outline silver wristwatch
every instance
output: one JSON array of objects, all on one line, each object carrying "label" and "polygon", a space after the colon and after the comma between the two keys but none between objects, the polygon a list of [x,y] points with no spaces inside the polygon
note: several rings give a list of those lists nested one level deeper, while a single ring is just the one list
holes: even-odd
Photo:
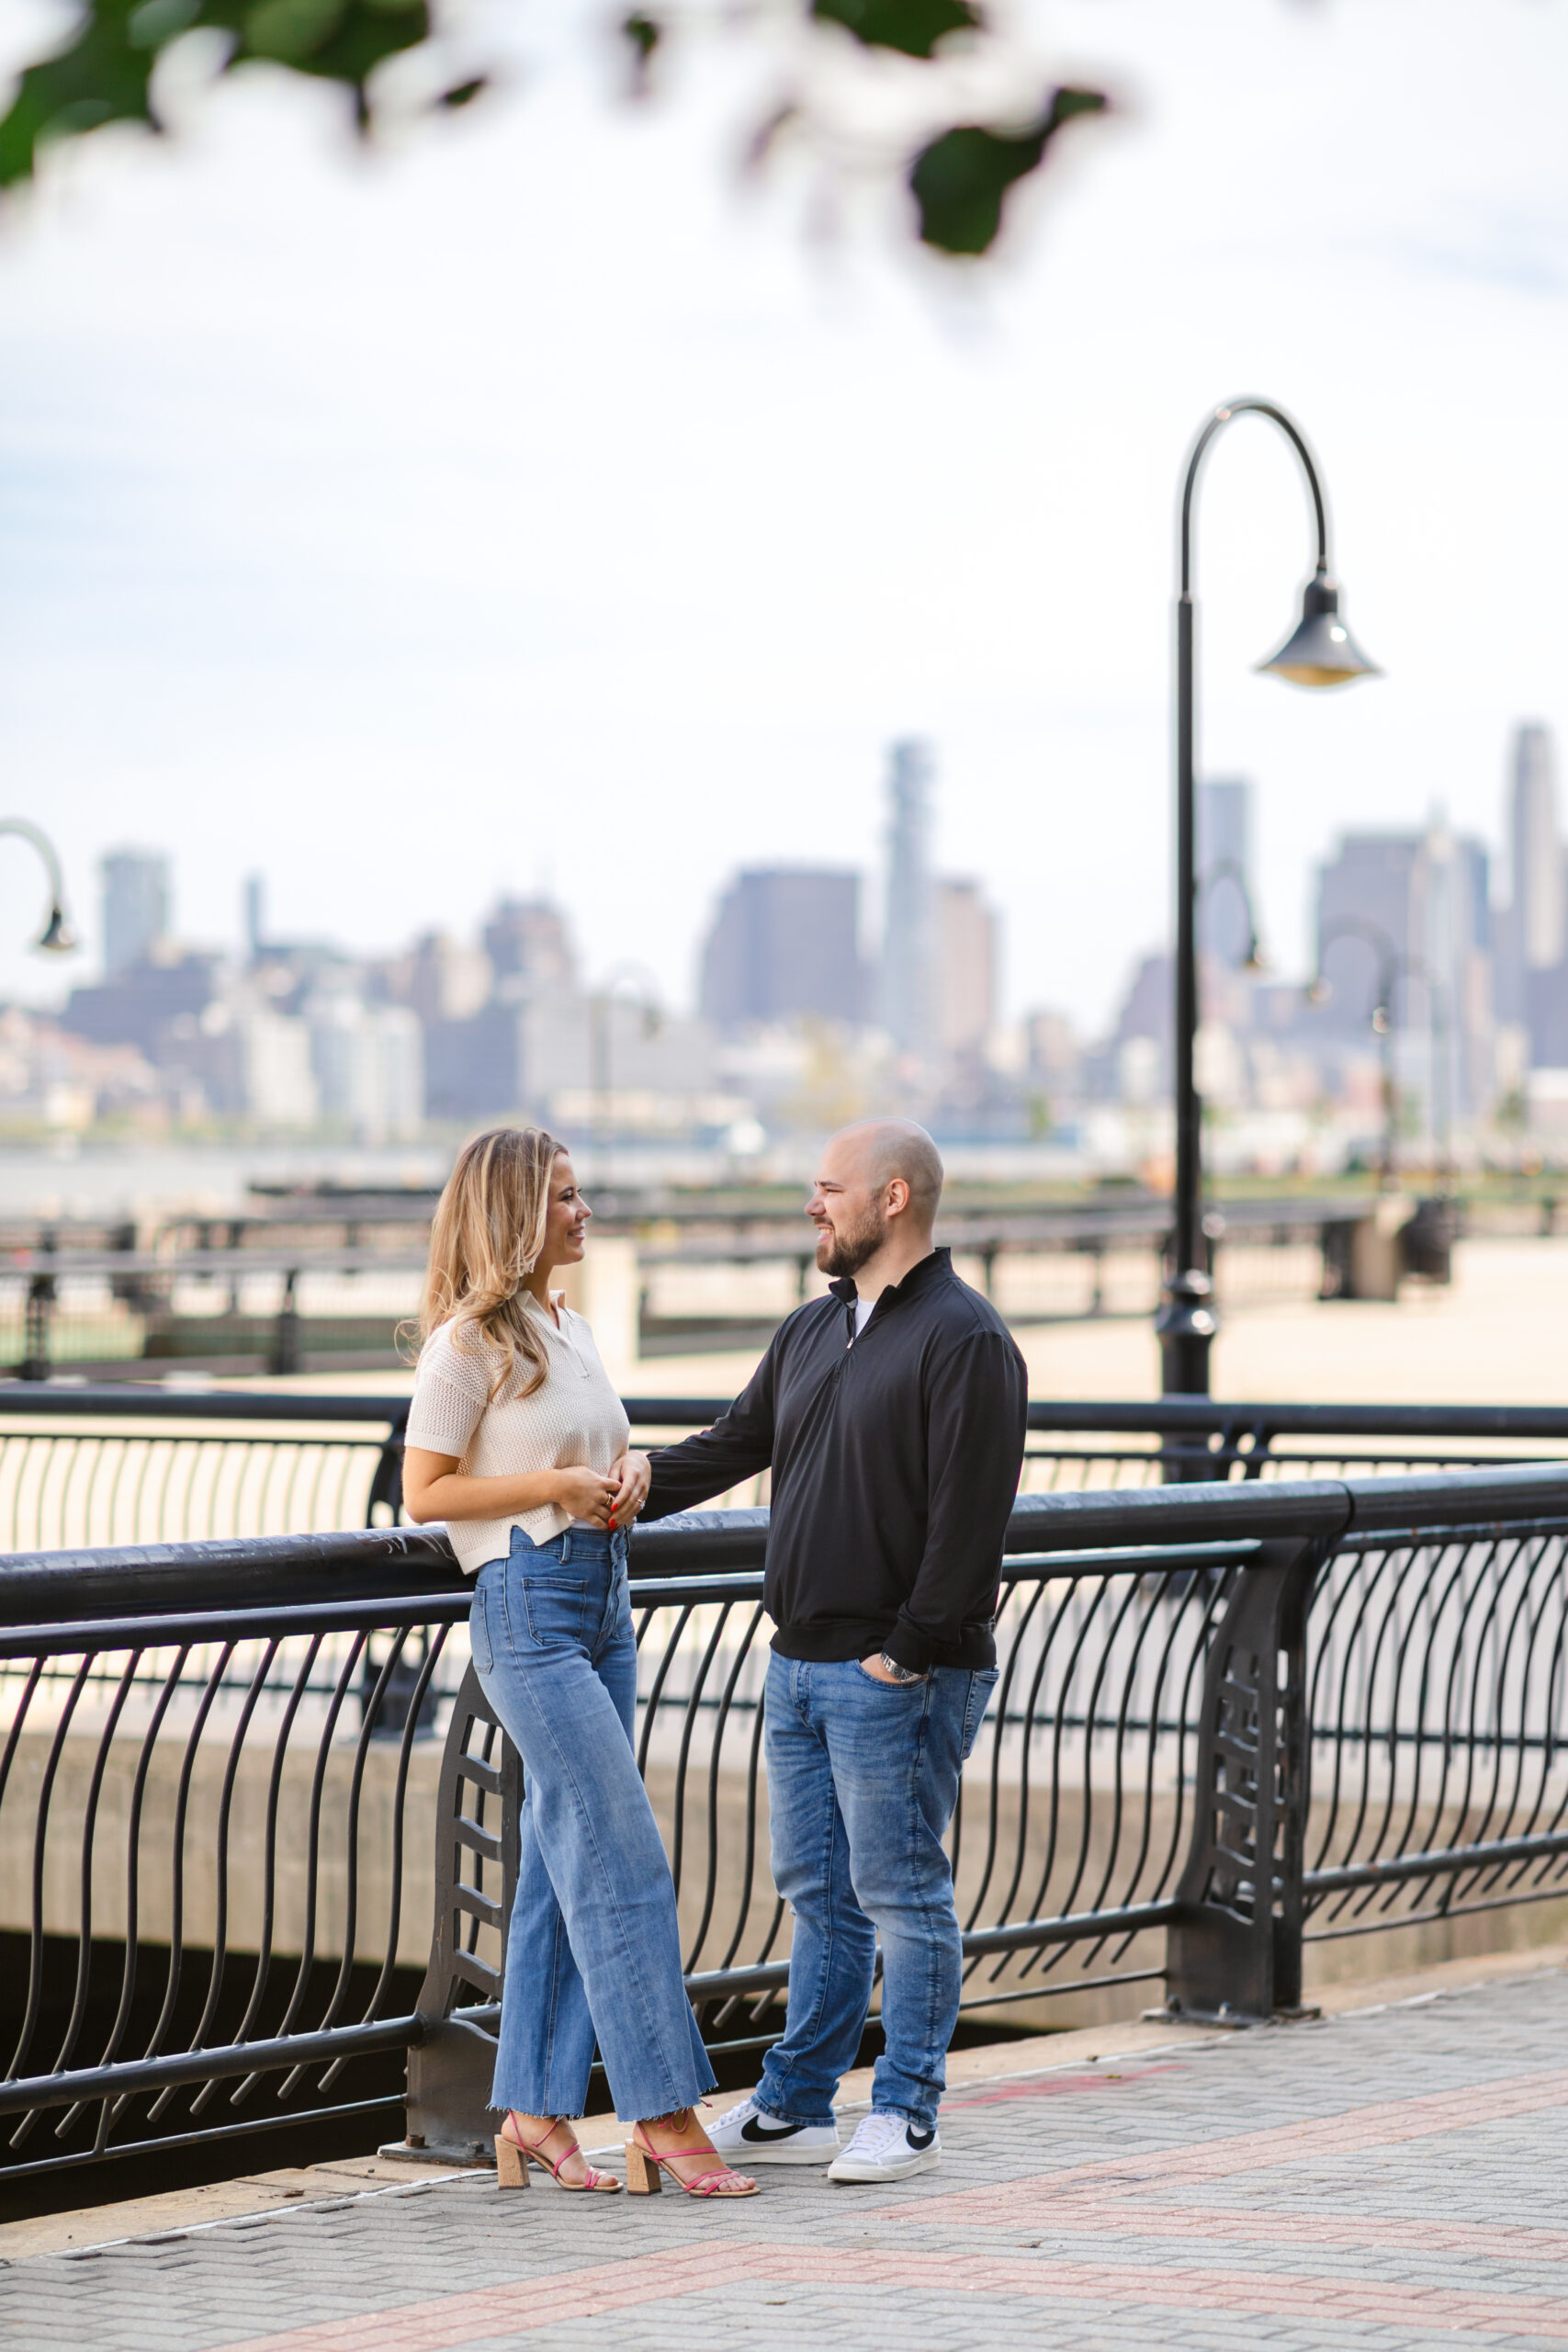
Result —
[{"label": "silver wristwatch", "polygon": [[908,1668],[892,1658],[885,1650],[880,1655],[880,1664],[887,1674],[897,1683],[908,1684],[922,1680],[926,1678],[919,1671]]}]

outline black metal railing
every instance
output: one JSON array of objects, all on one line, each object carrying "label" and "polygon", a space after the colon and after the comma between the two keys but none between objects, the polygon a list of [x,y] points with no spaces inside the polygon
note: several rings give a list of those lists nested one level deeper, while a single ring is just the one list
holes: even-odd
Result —
[{"label": "black metal railing", "polygon": [[[0,1545],[8,1552],[293,1533],[397,1524],[400,1519],[400,1460],[407,1396],[169,1387],[138,1384],[74,1387],[63,1383],[0,1383]],[[1264,1480],[1468,1467],[1493,1461],[1568,1457],[1568,1411],[1562,1408],[1312,1406],[1164,1399],[1144,1403],[1036,1401],[1031,1408],[1023,1492],[1140,1487],[1183,1479]],[[655,1443],[711,1424],[726,1408],[725,1398],[631,1396],[626,1405],[638,1442]],[[765,1476],[724,1498],[739,1506],[767,1501]]]},{"label": "black metal railing", "polygon": [[[333,2119],[407,2126],[434,2151],[479,2145],[515,1846],[519,1770],[467,1662],[468,1589],[439,1532],[392,1530],[14,1556],[1,1570],[0,1877],[7,2069],[0,2092],[1,2177]],[[1568,1469],[1540,1465],[1356,1481],[1250,1481],[1021,1498],[1010,1525],[997,1631],[1002,1675],[951,1833],[971,2007],[1007,2016],[1163,1981],[1174,2013],[1268,2017],[1300,2006],[1303,1944],[1568,1894]],[[676,1875],[690,1989],[715,2050],[755,2051],[779,2030],[787,1923],[768,1873],[761,1767],[763,1512],[698,1513],[637,1532],[633,1550],[640,1668],[638,1754]]]}]

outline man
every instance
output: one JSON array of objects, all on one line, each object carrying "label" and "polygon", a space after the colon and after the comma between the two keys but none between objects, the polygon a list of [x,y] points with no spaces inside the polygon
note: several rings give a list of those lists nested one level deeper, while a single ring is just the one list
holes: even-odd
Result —
[{"label": "man", "polygon": [[[996,1677],[993,1624],[1004,1533],[1016,1492],[1025,1435],[1027,1372],[1001,1317],[931,1244],[943,1167],[929,1135],[908,1121],[874,1121],[846,1127],[829,1142],[807,1208],[831,1291],[787,1317],[748,1387],[714,1429],[654,1454],[649,1519],[697,1504],[771,1465],[773,1478],[764,1603],[776,1626],[765,1690],[765,1732],[774,1883],[795,1911],[785,2035],[767,2052],[759,2090],[715,2126],[714,2147],[751,2163],[828,2164],[832,2180],[886,2182],[939,2164],[938,2109],[960,1996],[962,1946],[943,1838]],[[832,2099],[865,2029],[881,1936],[885,2049],[874,2068],[872,2110],[840,2151]]]}]

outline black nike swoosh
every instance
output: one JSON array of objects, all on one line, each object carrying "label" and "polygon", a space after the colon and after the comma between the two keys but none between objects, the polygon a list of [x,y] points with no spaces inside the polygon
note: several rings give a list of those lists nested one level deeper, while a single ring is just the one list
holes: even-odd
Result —
[{"label": "black nike swoosh", "polygon": [[770,2143],[793,2137],[805,2127],[798,2125],[783,2125],[773,2131],[761,2126],[758,2118],[754,2116],[748,2119],[741,2128],[740,2136],[742,2141],[753,2143]]},{"label": "black nike swoosh", "polygon": [[922,2152],[932,2144],[936,2135],[934,2127],[921,2133],[909,2127],[907,2132],[907,2139],[910,2147],[919,2152]]}]

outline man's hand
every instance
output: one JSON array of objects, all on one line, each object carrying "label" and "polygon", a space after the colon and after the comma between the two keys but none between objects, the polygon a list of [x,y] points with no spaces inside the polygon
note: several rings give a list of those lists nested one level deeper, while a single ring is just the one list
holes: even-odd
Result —
[{"label": "man's hand", "polygon": [[628,1527],[641,1510],[648,1498],[651,1481],[651,1463],[646,1453],[628,1449],[613,1464],[610,1475],[617,1483],[610,1515],[610,1525],[617,1530]]},{"label": "man's hand", "polygon": [[[892,1687],[906,1687],[897,1676],[889,1673],[884,1665],[880,1652],[860,1661],[862,1668],[872,1679]],[[924,1676],[914,1679],[925,1679]]]}]

